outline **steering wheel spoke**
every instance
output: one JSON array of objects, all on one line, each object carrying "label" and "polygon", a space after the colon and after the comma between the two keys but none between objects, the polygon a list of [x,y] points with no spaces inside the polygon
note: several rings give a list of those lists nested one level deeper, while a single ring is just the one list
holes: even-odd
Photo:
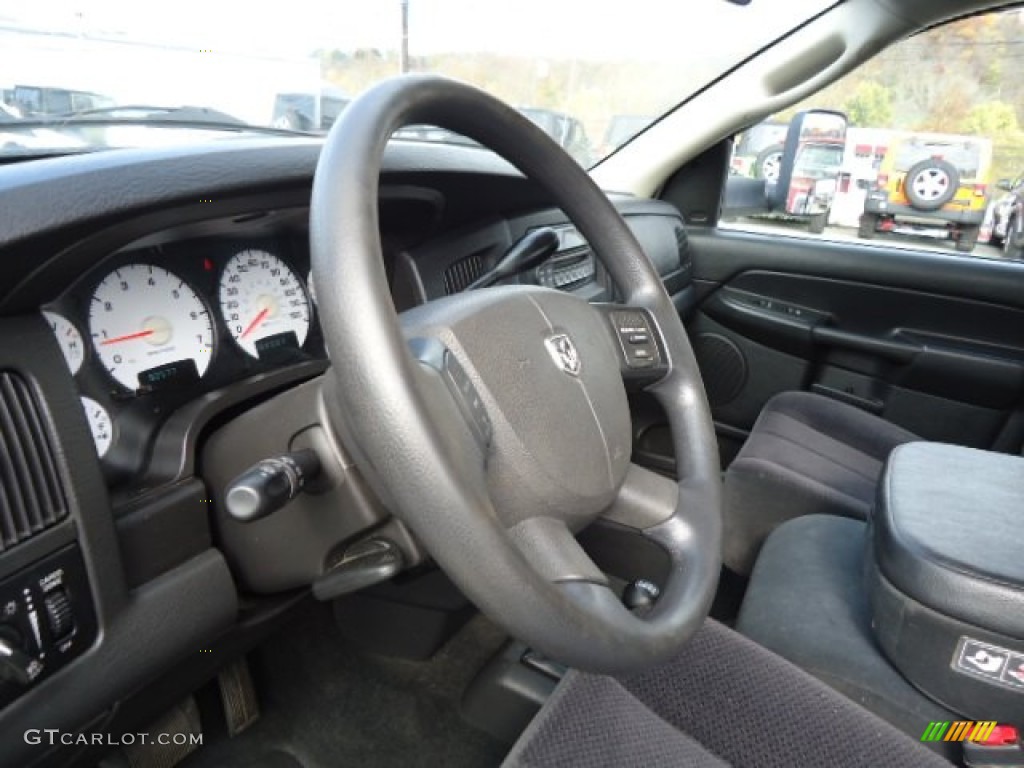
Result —
[{"label": "steering wheel spoke", "polygon": [[638,532],[644,532],[663,524],[677,514],[680,494],[678,485],[675,481],[632,463],[627,471],[626,478],[613,504],[601,514],[603,519]]},{"label": "steering wheel spoke", "polygon": [[617,349],[621,375],[627,386],[632,389],[642,389],[664,379],[671,371],[671,365],[661,331],[653,314],[645,308],[631,305],[606,304],[599,307]]},{"label": "steering wheel spoke", "polygon": [[520,522],[508,529],[509,535],[517,548],[540,576],[549,582],[557,584],[573,582],[585,582],[606,586],[609,581],[582,548],[563,521],[546,517],[534,517]]},{"label": "steering wheel spoke", "polygon": [[408,343],[409,349],[413,356],[421,365],[430,370],[439,377],[456,406],[482,453],[486,454],[493,435],[493,426],[486,408],[476,386],[455,354],[437,338],[417,336],[410,339]]}]

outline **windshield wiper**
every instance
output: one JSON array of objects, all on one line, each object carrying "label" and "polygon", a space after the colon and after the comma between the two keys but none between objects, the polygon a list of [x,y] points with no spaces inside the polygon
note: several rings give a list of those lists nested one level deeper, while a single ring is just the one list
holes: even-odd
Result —
[{"label": "windshield wiper", "polygon": [[151,126],[270,134],[315,136],[315,133],[247,123],[228,114],[211,108],[190,106],[170,107],[142,105],[126,105],[99,108],[48,117],[21,118],[3,122],[3,130],[28,130],[39,128],[59,129],[92,125],[97,126]]}]

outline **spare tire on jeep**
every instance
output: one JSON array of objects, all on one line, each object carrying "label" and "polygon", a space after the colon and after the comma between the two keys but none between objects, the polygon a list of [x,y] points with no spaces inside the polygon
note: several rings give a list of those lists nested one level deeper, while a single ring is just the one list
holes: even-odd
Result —
[{"label": "spare tire on jeep", "polygon": [[914,208],[926,211],[937,210],[954,198],[959,186],[960,180],[957,168],[947,161],[935,158],[927,158],[916,163],[908,170],[904,180],[904,189],[907,199]]}]

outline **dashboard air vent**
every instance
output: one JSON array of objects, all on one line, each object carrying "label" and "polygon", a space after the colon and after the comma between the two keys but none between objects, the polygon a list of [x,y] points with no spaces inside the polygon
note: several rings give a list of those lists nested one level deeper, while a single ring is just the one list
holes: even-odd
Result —
[{"label": "dashboard air vent", "polygon": [[5,551],[58,522],[68,514],[50,439],[37,402],[25,380],[12,372],[0,371],[0,552]]},{"label": "dashboard air vent", "polygon": [[444,274],[445,291],[448,296],[462,291],[483,274],[484,270],[483,262],[479,254],[473,254],[449,265]]}]

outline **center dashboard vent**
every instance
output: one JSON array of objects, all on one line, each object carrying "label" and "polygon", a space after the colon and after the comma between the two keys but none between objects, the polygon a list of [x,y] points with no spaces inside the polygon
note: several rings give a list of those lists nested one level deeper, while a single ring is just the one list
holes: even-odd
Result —
[{"label": "center dashboard vent", "polygon": [[446,296],[461,292],[484,273],[483,260],[479,254],[472,254],[453,263],[445,270],[444,280]]},{"label": "center dashboard vent", "polygon": [[67,516],[68,511],[55,460],[53,446],[38,403],[31,389],[22,377],[9,371],[0,371],[0,553],[5,551],[54,525]]}]

